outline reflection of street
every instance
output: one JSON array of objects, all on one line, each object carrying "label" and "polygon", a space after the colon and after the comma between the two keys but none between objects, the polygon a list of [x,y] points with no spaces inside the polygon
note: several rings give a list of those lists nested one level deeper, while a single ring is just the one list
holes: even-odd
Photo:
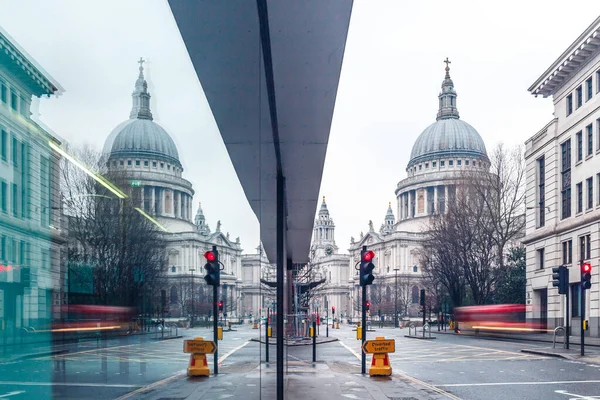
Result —
[{"label": "reflection of street", "polygon": [[[0,384],[0,398],[19,399],[104,399],[115,398],[139,388],[178,374],[184,374],[189,360],[189,355],[183,353],[183,340],[197,336],[212,337],[212,331],[205,329],[183,330],[184,338],[160,340],[144,335],[105,340],[76,343],[60,346],[68,351],[63,353],[23,360],[0,363],[0,373],[2,377]],[[256,335],[256,331],[245,327],[235,332],[226,332],[223,341],[219,341],[219,359],[246,343],[248,339]],[[208,356],[209,367],[212,371],[213,357]]]}]

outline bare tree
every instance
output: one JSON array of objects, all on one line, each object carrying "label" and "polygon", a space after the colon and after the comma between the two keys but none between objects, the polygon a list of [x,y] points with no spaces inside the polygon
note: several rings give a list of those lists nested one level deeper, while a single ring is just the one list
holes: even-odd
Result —
[{"label": "bare tree", "polygon": [[461,305],[466,294],[463,287],[467,286],[475,304],[484,304],[491,301],[494,286],[503,275],[507,247],[521,236],[524,228],[523,210],[524,206],[524,163],[520,147],[509,152],[500,144],[492,153],[490,171],[474,170],[463,170],[457,180],[457,193],[455,198],[449,203],[445,213],[433,217],[426,233],[427,238],[420,257],[421,263],[427,276],[432,282],[441,284],[446,290],[455,306]]},{"label": "bare tree", "polygon": [[[86,266],[92,269],[92,283],[95,301],[101,304],[132,306],[146,304],[160,290],[165,272],[166,262],[163,240],[155,225],[136,209],[139,199],[130,195],[123,198],[115,197],[106,187],[113,179],[102,174],[105,163],[101,155],[88,148],[69,149],[70,154],[78,160],[80,165],[76,165],[64,158],[61,170],[62,180],[63,206],[69,222],[69,264],[72,268],[71,279],[82,279],[83,275],[77,266]],[[85,165],[86,170],[81,168],[81,164]]]}]

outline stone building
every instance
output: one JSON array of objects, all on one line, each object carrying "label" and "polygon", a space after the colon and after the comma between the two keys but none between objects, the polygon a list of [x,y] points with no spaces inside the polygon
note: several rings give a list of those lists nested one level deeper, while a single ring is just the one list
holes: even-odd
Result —
[{"label": "stone building", "polygon": [[51,149],[60,145],[60,141],[32,119],[31,105],[34,97],[51,96],[63,92],[59,84],[47,73],[5,32],[0,27],[0,335],[5,344],[31,328],[38,330],[48,329],[52,320],[60,317],[60,306],[65,300],[64,247],[66,239],[61,222],[59,180],[59,167],[60,155]]},{"label": "stone building", "polygon": [[140,60],[139,73],[132,96],[132,108],[128,119],[117,126],[106,139],[104,149],[109,175],[119,177],[119,184],[131,197],[139,202],[137,206],[164,228],[163,236],[166,242],[168,261],[167,275],[169,283],[166,289],[171,316],[186,316],[190,314],[192,302],[195,306],[195,314],[206,307],[206,296],[212,296],[203,278],[205,262],[204,253],[216,246],[224,268],[221,272],[220,298],[224,303],[224,310],[231,317],[237,317],[241,309],[242,249],[239,238],[233,239],[223,231],[219,220],[214,231],[210,229],[202,209],[199,204],[194,217],[193,202],[194,190],[191,183],[183,177],[183,169],[175,143],[167,131],[154,121],[150,107],[150,95],[143,71],[143,60]]},{"label": "stone building", "polygon": [[552,267],[563,265],[569,266],[570,294],[570,321],[573,336],[581,333],[581,307],[580,262],[589,262],[592,266],[592,288],[586,292],[585,306],[590,328],[588,334],[595,337],[600,336],[600,283],[599,279],[600,237],[598,226],[600,213],[600,16],[584,31],[528,89],[535,96],[552,97],[554,105],[553,119],[526,141],[526,163],[527,167],[526,184],[527,206],[525,239],[527,258],[527,303],[532,305],[528,314],[528,320],[546,322],[549,329],[565,324],[566,308],[565,296],[558,294],[558,290],[552,286]]},{"label": "stone building", "polygon": [[469,169],[488,170],[490,165],[483,139],[472,126],[460,119],[457,107],[457,94],[449,73],[450,69],[446,60],[445,76],[438,96],[439,106],[436,120],[421,133],[414,143],[406,170],[408,176],[398,183],[395,191],[396,199],[396,219],[390,203],[380,228],[376,232],[373,222],[369,221],[368,231],[356,240],[352,239],[350,246],[350,266],[353,278],[350,282],[352,303],[354,307],[354,315],[358,316],[360,305],[360,290],[358,272],[352,268],[360,261],[360,252],[364,245],[375,252],[375,282],[369,289],[367,298],[372,304],[371,311],[377,313],[382,308],[382,314],[393,313],[397,302],[399,315],[413,317],[419,314],[419,291],[424,287],[423,276],[419,263],[419,253],[431,216],[438,213],[444,213],[448,202],[453,202],[462,171]]}]

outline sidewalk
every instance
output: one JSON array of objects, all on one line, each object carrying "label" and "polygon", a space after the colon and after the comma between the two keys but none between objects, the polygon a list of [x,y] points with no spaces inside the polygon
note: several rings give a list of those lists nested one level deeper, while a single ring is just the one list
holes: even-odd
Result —
[{"label": "sidewalk", "polygon": [[[438,331],[434,329],[431,332],[432,336],[438,334],[445,334],[469,336],[485,338],[510,339],[524,341],[533,341],[551,343],[553,342],[553,333],[537,334],[510,334],[492,333],[488,332],[476,334],[470,333],[463,333],[457,334],[449,329],[446,331]],[[585,336],[585,346],[591,346],[600,347],[600,338],[591,337]],[[580,345],[580,335],[570,335],[570,345]],[[564,336],[556,336],[556,346],[562,346]],[[422,334],[422,331],[418,332]]]},{"label": "sidewalk", "polygon": [[[396,373],[391,377],[371,377],[355,373],[346,373],[334,372],[324,362],[315,364],[297,368],[288,365],[288,372],[284,377],[285,398],[292,400],[321,400],[344,399],[378,400],[401,399],[424,400],[458,399],[452,395],[425,383]],[[276,368],[272,365],[245,372],[219,373],[219,375],[206,378],[189,378],[185,376],[170,378],[162,385],[143,388],[119,398],[118,400],[156,400],[167,399],[188,400],[237,399],[252,400],[276,398]]]},{"label": "sidewalk", "polygon": [[596,363],[600,364],[600,350],[594,347],[590,348],[585,348],[585,356],[580,356],[580,345],[572,346],[568,350],[563,348],[562,343],[555,348],[551,347],[543,347],[528,349],[522,349],[521,352],[531,354],[541,355],[561,358],[589,363]]}]

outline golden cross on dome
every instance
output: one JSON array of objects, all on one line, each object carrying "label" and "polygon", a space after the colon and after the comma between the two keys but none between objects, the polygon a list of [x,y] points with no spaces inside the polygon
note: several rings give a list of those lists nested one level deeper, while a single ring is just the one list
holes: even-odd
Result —
[{"label": "golden cross on dome", "polygon": [[449,68],[449,65],[447,65],[451,63],[451,62],[448,58],[447,56],[446,58],[443,62],[447,63],[446,64],[446,68]]},{"label": "golden cross on dome", "polygon": [[140,68],[143,68],[143,64],[145,61],[141,56],[138,62],[140,64]]}]

